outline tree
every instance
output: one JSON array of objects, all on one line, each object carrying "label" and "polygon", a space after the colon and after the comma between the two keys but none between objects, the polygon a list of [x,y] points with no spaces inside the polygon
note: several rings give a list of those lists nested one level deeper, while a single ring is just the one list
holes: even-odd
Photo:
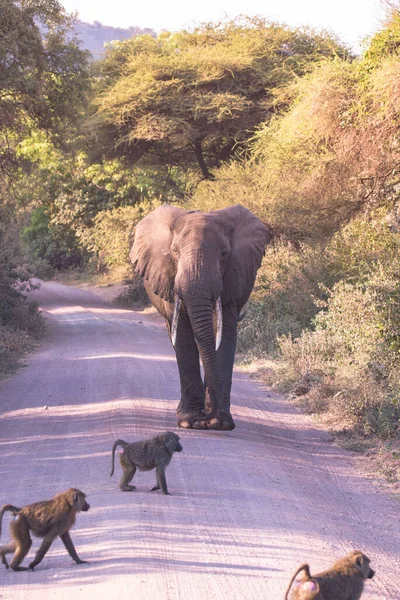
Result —
[{"label": "tree", "polygon": [[23,342],[27,334],[41,328],[39,313],[27,303],[20,291],[28,286],[29,274],[21,267],[22,259],[19,246],[20,188],[22,183],[33,179],[34,164],[21,155],[21,142],[34,132],[50,137],[58,146],[62,146],[83,109],[89,84],[89,54],[81,49],[70,33],[72,22],[57,0],[0,0],[0,364],[0,371],[4,365],[14,364],[14,357],[27,348]]},{"label": "tree", "polygon": [[11,168],[16,165],[15,147],[25,133],[36,127],[51,132],[54,138],[62,142],[61,134],[66,125],[76,122],[77,116],[82,110],[89,85],[88,63],[89,53],[80,49],[78,42],[68,33],[73,23],[57,0],[0,0],[0,176],[8,173]]},{"label": "tree", "polygon": [[145,157],[151,161],[187,167],[197,163],[204,178],[211,178],[211,169],[227,159],[248,140],[257,124],[268,119],[271,114],[282,106],[284,99],[279,99],[278,90],[309,69],[310,65],[324,57],[344,56],[346,51],[336,40],[326,33],[317,34],[305,29],[296,29],[259,19],[246,19],[207,24],[190,31],[162,34],[156,39],[150,36],[139,36],[128,41],[114,43],[100,66],[98,87],[94,103],[97,113],[92,122],[103,146],[103,151],[126,156],[133,163]]}]

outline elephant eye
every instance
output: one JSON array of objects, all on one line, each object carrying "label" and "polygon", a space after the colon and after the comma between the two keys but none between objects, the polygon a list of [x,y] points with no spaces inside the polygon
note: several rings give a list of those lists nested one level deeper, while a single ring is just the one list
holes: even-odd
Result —
[{"label": "elephant eye", "polygon": [[175,257],[175,259],[179,257],[179,252],[177,248],[175,247],[171,247],[171,253],[173,257],[174,259]]},{"label": "elephant eye", "polygon": [[229,254],[228,250],[223,250],[225,251],[222,251],[220,259],[222,262],[226,260],[228,258]]}]

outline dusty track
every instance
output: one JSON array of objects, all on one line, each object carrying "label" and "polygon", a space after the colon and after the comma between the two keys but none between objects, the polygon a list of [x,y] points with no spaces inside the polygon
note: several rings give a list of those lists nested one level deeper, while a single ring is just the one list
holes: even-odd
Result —
[{"label": "dusty track", "polygon": [[[120,493],[117,484],[121,470],[110,480],[110,447],[117,437],[133,440],[151,436],[168,428],[176,431],[175,414],[179,389],[175,359],[162,321],[157,317],[111,307],[92,294],[55,283],[45,283],[35,295],[49,321],[49,336],[16,376],[0,383],[1,503],[10,502],[18,505],[49,497],[73,485],[84,490],[92,507],[89,513],[80,514],[72,536],[80,556],[91,564],[75,566],[58,540],[35,572],[16,573],[0,569],[0,599],[37,600],[72,598],[217,600],[280,600],[292,571],[306,559],[315,571],[327,567],[333,559],[356,547],[370,555],[377,578],[367,583],[364,599],[400,599],[399,507],[357,472],[352,455],[331,445],[328,434],[315,430],[307,417],[242,374],[235,374],[232,403],[237,430],[224,433],[178,430],[185,452],[175,455],[167,472],[170,497],[148,491],[154,483],[154,472],[137,474],[137,493]],[[4,526],[2,540],[8,539],[8,527]],[[35,540],[30,557],[39,543]]]}]

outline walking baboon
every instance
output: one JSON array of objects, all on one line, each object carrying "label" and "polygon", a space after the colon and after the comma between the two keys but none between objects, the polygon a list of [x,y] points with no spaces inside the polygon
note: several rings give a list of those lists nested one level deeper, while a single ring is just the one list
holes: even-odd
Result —
[{"label": "walking baboon", "polygon": [[[44,539],[28,569],[33,570],[35,566],[39,564],[49,549],[55,538],[59,535],[72,559],[78,564],[87,563],[78,557],[73,543],[69,533],[70,528],[74,525],[77,513],[81,511],[88,511],[90,507],[83,492],[75,488],[71,488],[58,494],[50,500],[33,503],[22,508],[18,508],[10,504],[2,506],[0,510],[0,536],[3,514],[8,511],[14,513],[14,518],[10,523],[10,533],[13,541],[0,547],[0,554],[2,561],[6,568],[10,567],[16,571],[28,570],[20,565],[30,548],[32,543],[30,531],[36,536]],[[14,553],[14,556],[9,566],[5,554]]]},{"label": "walking baboon", "polygon": [[119,439],[115,442],[112,448],[112,468],[110,476],[114,474],[114,467],[115,451],[118,445],[122,447],[119,458],[121,466],[123,470],[123,474],[119,484],[121,491],[132,491],[136,489],[134,485],[129,485],[133,478],[137,468],[142,471],[147,471],[156,468],[157,485],[153,487],[151,491],[162,489],[163,494],[169,495],[166,481],[165,472],[166,468],[170,462],[174,452],[181,452],[183,449],[179,441],[179,436],[172,432],[164,432],[149,440],[128,443],[123,440]]},{"label": "walking baboon", "polygon": [[365,579],[374,577],[374,571],[369,567],[370,562],[369,558],[359,550],[355,550],[335,562],[331,569],[325,571],[315,575],[311,576],[308,564],[301,565],[292,578],[285,595],[285,600],[359,600],[363,591]]}]

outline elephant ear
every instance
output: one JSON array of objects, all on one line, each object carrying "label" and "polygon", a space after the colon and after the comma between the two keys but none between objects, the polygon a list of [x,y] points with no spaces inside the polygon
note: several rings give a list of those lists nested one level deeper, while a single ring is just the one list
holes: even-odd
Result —
[{"label": "elephant ear", "polygon": [[257,271],[261,264],[265,249],[272,237],[272,231],[250,211],[239,204],[228,208],[216,211],[234,226],[231,238],[231,255],[225,268],[222,298],[222,302],[238,301],[244,304],[247,300],[253,288]]},{"label": "elephant ear", "polygon": [[131,263],[136,264],[135,272],[144,278],[152,291],[157,295],[170,302],[174,301],[173,294],[175,271],[175,266],[170,253],[170,246],[172,239],[171,226],[174,220],[186,212],[182,209],[168,205],[162,205],[142,219],[134,229],[134,239],[130,255]]}]

